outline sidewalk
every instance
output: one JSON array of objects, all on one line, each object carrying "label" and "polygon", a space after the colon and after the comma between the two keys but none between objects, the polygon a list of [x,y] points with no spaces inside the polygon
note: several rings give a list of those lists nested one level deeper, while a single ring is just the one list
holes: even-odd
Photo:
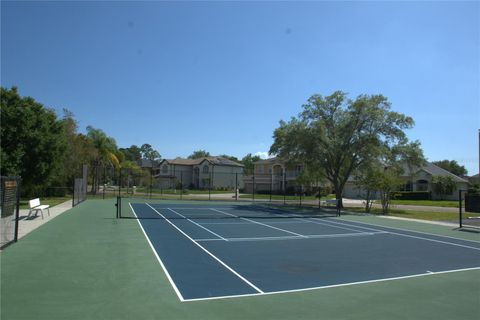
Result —
[{"label": "sidewalk", "polygon": [[72,201],[70,200],[50,208],[50,217],[45,209],[44,214],[44,219],[42,219],[40,211],[36,217],[33,213],[29,218],[27,218],[29,210],[27,209],[20,209],[19,216],[19,220],[18,239],[20,239],[27,234],[61,214],[71,208],[72,208]]}]

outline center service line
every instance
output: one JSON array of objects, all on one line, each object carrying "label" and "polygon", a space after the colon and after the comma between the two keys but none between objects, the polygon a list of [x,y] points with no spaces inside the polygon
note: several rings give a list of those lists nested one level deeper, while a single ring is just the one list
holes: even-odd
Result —
[{"label": "center service line", "polygon": [[177,230],[191,241],[210,256],[235,275],[259,293],[265,294],[264,293],[261,289],[260,289],[229,266],[201,245],[198,243],[188,235],[169,220],[153,207],[149,204],[147,202],[147,206],[148,206],[164,219]]},{"label": "center service line", "polygon": [[221,239],[225,241],[229,241],[227,239],[214,232],[207,228],[192,220],[188,218],[174,210],[170,208],[166,208],[169,210],[185,219],[203,229]]},{"label": "center service line", "polygon": [[[241,217],[240,219],[248,221],[252,223],[258,224],[264,226],[274,229],[284,232],[292,234],[296,236],[304,238],[308,238],[307,236],[290,231],[276,227],[266,224],[262,223],[246,218]],[[214,209],[212,208],[211,210],[227,215],[234,217],[236,217],[236,216],[220,210]]]}]

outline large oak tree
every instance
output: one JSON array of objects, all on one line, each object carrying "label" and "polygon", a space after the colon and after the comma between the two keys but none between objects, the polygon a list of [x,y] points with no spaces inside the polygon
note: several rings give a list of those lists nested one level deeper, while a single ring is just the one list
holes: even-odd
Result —
[{"label": "large oak tree", "polygon": [[270,153],[278,156],[289,162],[300,162],[308,166],[310,171],[321,173],[333,186],[340,206],[342,206],[342,195],[345,184],[353,171],[367,162],[377,158],[385,148],[390,148],[397,144],[407,142],[404,130],[412,127],[414,122],[411,117],[392,111],[390,103],[387,98],[382,95],[361,95],[353,100],[347,98],[347,94],[341,91],[337,91],[328,96],[312,95],[304,105],[301,113],[287,122],[281,120],[279,126],[274,132],[274,142],[270,149]]}]

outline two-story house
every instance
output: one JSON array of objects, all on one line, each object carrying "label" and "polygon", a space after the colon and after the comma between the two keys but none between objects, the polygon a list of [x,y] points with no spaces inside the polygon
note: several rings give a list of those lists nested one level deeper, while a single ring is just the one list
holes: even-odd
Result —
[{"label": "two-story house", "polygon": [[243,187],[243,165],[228,159],[221,157],[215,157],[204,157],[197,159],[185,159],[181,158],[171,159],[165,159],[160,162],[156,171],[155,180],[156,187],[165,189],[172,188],[207,189],[219,189],[219,188],[231,190]]},{"label": "two-story house", "polygon": [[258,192],[260,193],[265,192],[269,193],[270,191],[273,193],[294,192],[302,186],[296,181],[301,174],[304,168],[301,164],[290,166],[288,166],[278,158],[271,158],[269,159],[261,160],[254,163],[254,169],[253,174],[244,177],[244,192],[247,193]]}]

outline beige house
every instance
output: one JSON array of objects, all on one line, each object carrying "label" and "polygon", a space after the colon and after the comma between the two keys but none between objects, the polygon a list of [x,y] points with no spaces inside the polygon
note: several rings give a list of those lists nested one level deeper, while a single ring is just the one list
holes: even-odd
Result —
[{"label": "beige house", "polygon": [[163,159],[158,165],[154,178],[156,182],[156,187],[168,189],[171,188],[198,189],[221,189],[232,190],[243,187],[243,165],[222,157],[203,157],[198,159],[185,159],[181,158],[171,159]]},{"label": "beige house", "polygon": [[[435,193],[432,182],[432,178],[436,176],[450,176],[456,182],[456,187],[451,194],[446,195],[445,200],[458,200],[459,190],[467,190],[469,186],[469,181],[453,174],[431,163],[428,163],[420,168],[413,168],[413,175],[409,169],[405,166],[402,178],[404,180],[404,184],[399,191],[425,191],[430,192],[433,200],[440,199],[440,195]],[[343,195],[346,198],[364,199],[366,192],[362,187],[356,185],[354,177],[352,175],[344,186]]]},{"label": "beige house", "polygon": [[304,169],[304,165],[287,166],[284,162],[277,158],[271,158],[269,159],[261,160],[254,163],[254,171],[252,175],[245,176],[243,181],[244,183],[244,192],[251,193],[255,190],[255,192],[263,192],[282,193],[285,191],[295,191],[301,187],[296,181]]}]

